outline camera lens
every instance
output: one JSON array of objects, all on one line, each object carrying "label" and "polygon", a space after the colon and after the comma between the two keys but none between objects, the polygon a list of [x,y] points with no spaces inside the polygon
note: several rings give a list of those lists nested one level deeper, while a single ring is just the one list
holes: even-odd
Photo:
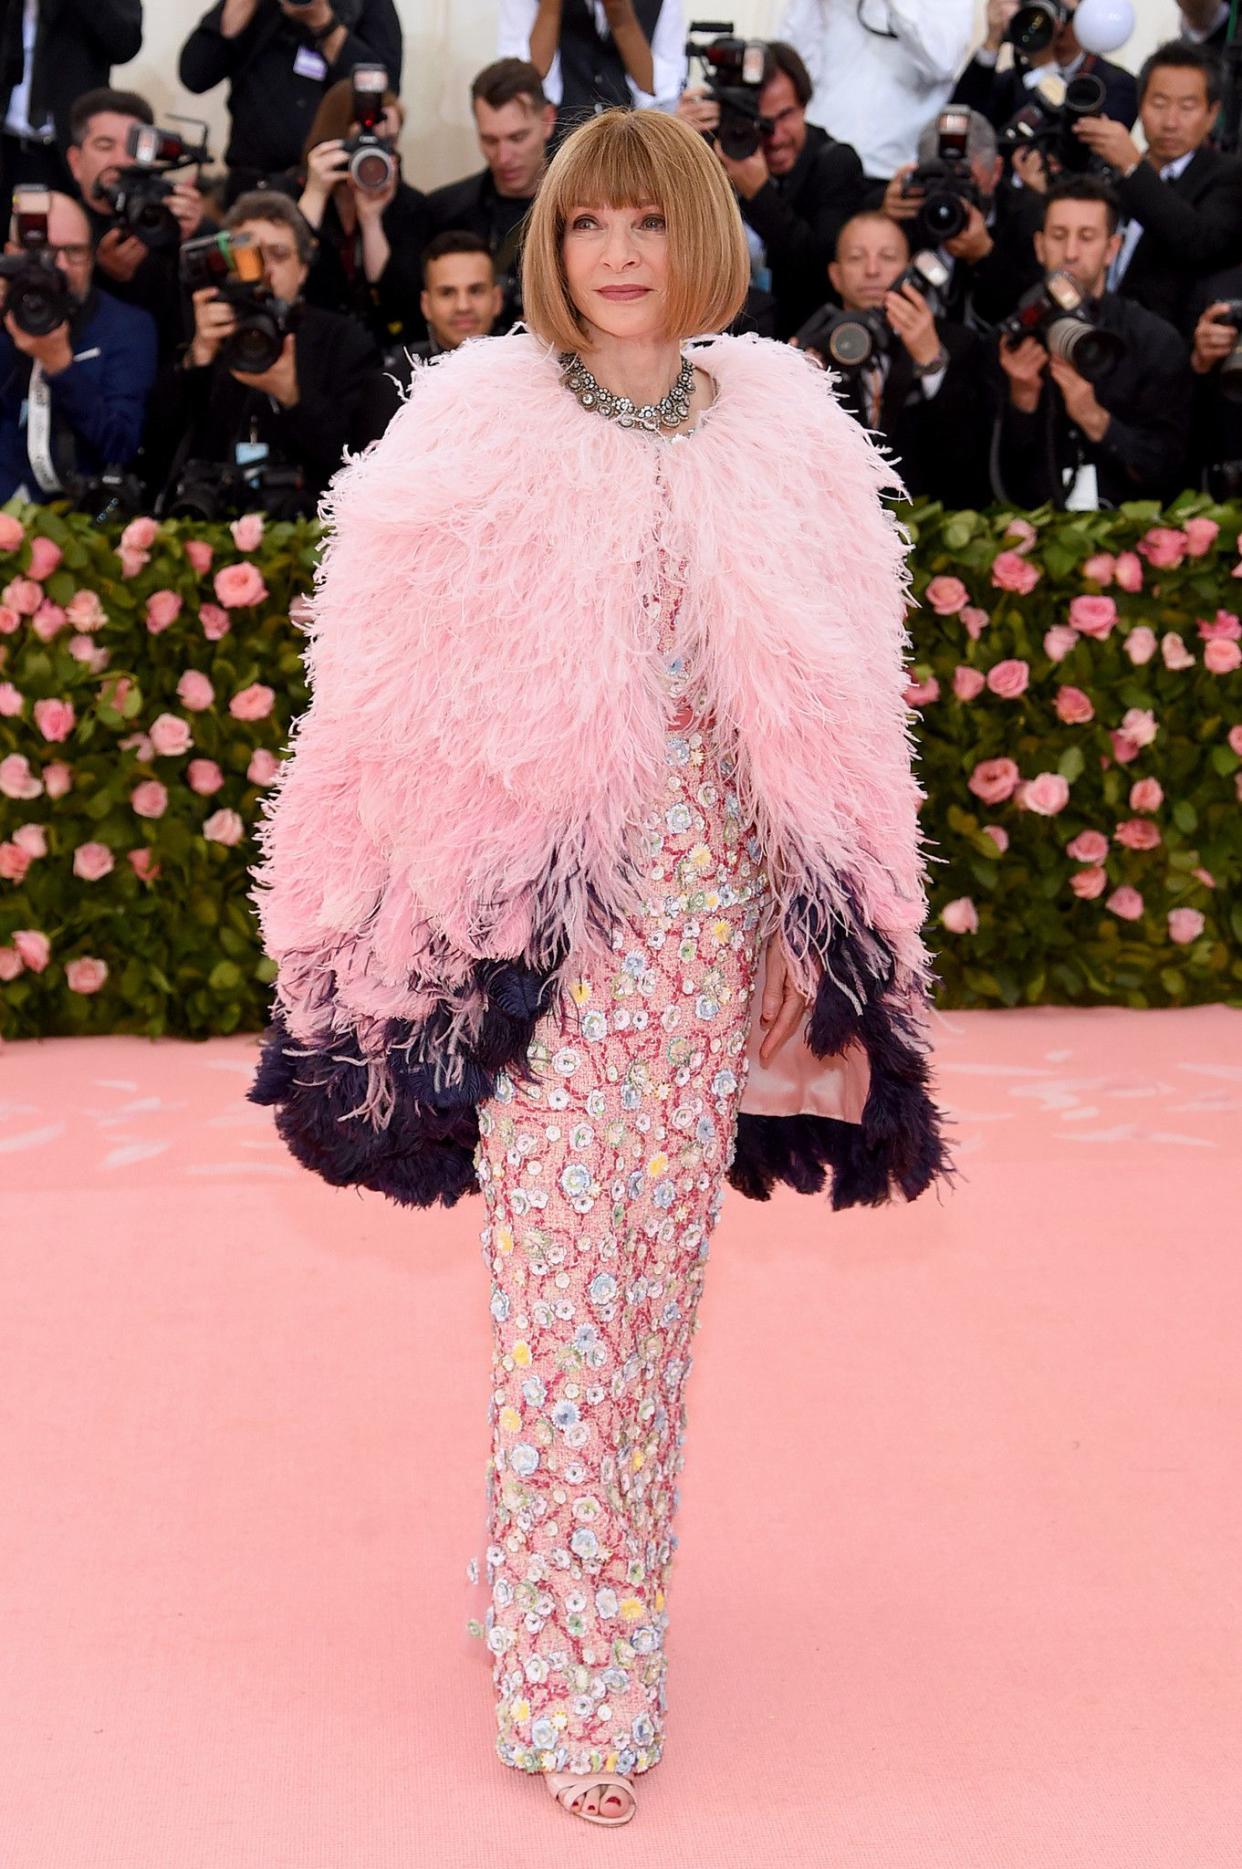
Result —
[{"label": "camera lens", "polygon": [[859,318],[845,317],[835,324],[827,336],[827,348],[833,361],[845,368],[856,368],[868,361],[874,348],[873,334],[868,324]]},{"label": "camera lens", "polygon": [[30,337],[43,337],[65,322],[68,312],[63,291],[54,283],[43,284],[36,280],[25,279],[14,284],[10,291],[8,305],[19,328]]},{"label": "camera lens", "polygon": [[240,318],[236,329],[228,341],[227,349],[229,366],[245,372],[259,374],[271,368],[279,358],[283,347],[283,337],[274,319],[264,313],[257,313],[245,318]]},{"label": "camera lens", "polygon": [[350,175],[356,186],[364,192],[379,193],[386,188],[394,172],[394,162],[390,153],[383,148],[369,147],[357,151],[351,160]]},{"label": "camera lens", "polygon": [[1089,324],[1077,317],[1060,317],[1052,320],[1047,329],[1046,340],[1050,354],[1062,357],[1088,380],[1095,380],[1109,369],[1123,353],[1125,344],[1118,334]]},{"label": "camera lens", "polygon": [[965,229],[969,218],[966,204],[959,196],[946,192],[928,194],[920,217],[928,234],[937,244],[955,237]]},{"label": "camera lens", "polygon": [[1048,4],[1046,0],[1034,0],[1033,4],[1019,7],[1011,19],[1006,36],[1019,52],[1028,56],[1041,51],[1051,44],[1059,23],[1060,7]]}]

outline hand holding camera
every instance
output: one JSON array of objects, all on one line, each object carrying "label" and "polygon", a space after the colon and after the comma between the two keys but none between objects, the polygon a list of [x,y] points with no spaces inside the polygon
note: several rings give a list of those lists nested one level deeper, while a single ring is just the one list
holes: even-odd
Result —
[{"label": "hand holding camera", "polygon": [[703,87],[688,87],[677,97],[676,114],[692,129],[700,133],[717,130],[720,119],[720,106]]},{"label": "hand holding camera", "polygon": [[1242,300],[1217,300],[1208,306],[1199,319],[1194,330],[1191,365],[1196,374],[1204,375],[1218,370],[1220,392],[1231,401],[1242,401],[1242,342],[1239,334],[1242,329]]},{"label": "hand holding camera", "polygon": [[924,367],[933,364],[941,352],[941,345],[930,305],[911,282],[898,280],[898,289],[890,290],[884,298],[883,309],[890,325],[915,363]]},{"label": "hand holding camera", "polygon": [[1018,8],[1018,0],[987,0],[984,48],[993,53],[998,53],[1005,40],[1009,27]]},{"label": "hand holding camera", "polygon": [[288,302],[271,292],[261,250],[247,233],[226,231],[186,243],[181,253],[181,277],[191,290],[195,319],[195,335],[187,354],[190,365],[204,367],[218,360],[243,383],[267,391],[288,407],[299,400],[293,334],[301,312],[301,299]]},{"label": "hand holding camera", "polygon": [[1142,161],[1142,154],[1125,125],[1101,114],[1080,117],[1074,127],[1074,132],[1093,154],[1121,174]]},{"label": "hand holding camera", "polygon": [[1048,362],[1048,352],[1042,343],[1033,336],[1028,336],[1013,344],[1002,342],[999,348],[999,361],[1009,380],[1010,401],[1015,408],[1025,413],[1033,413],[1038,404],[1042,388],[1044,372]]},{"label": "hand holding camera", "polygon": [[0,257],[0,273],[4,326],[16,348],[42,364],[46,375],[56,375],[73,361],[69,324],[75,301],[50,245],[49,226],[50,199],[47,189],[19,187],[12,196],[17,252]]}]

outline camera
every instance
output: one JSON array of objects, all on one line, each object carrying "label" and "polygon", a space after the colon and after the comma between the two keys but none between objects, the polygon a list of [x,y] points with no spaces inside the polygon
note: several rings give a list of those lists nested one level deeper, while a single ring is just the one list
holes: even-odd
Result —
[{"label": "camera", "polygon": [[[766,42],[734,37],[732,23],[691,22],[685,49],[687,57],[700,60],[707,95],[721,107],[717,130],[705,134],[716,139],[725,155],[734,160],[743,160],[756,152],[763,136],[774,129],[773,120],[760,115],[758,105],[767,53]],[[707,44],[697,42],[695,35],[716,34]]]},{"label": "camera", "polygon": [[206,126],[194,119],[176,118],[172,121],[192,123],[201,133],[196,144],[174,131],[143,124],[132,124],[126,137],[126,153],[132,160],[109,182],[100,183],[100,190],[125,230],[142,241],[150,250],[163,250],[180,243],[181,225],[166,204],[175,184],[167,178],[174,170],[210,160]]},{"label": "camera", "polygon": [[1117,334],[1094,325],[1084,307],[1084,295],[1070,272],[1058,269],[1021,297],[1013,314],[998,326],[1001,341],[1015,345],[1028,336],[1042,341],[1050,355],[1063,358],[1088,381],[1096,381],[1105,374],[1126,351],[1124,340]]},{"label": "camera", "polygon": [[223,231],[187,242],[181,249],[180,266],[181,278],[190,292],[209,286],[215,287],[218,296],[234,308],[237,327],[221,347],[220,359],[228,368],[256,374],[266,371],[279,359],[286,335],[297,327],[301,301],[286,302],[273,294],[267,283],[262,253],[249,235]]},{"label": "camera", "polygon": [[937,117],[937,156],[930,161],[922,164],[906,177],[900,190],[904,198],[921,191],[926,195],[916,220],[920,234],[928,244],[940,244],[961,234],[968,222],[970,205],[982,208],[982,195],[971,173],[967,154],[970,123],[970,109],[958,106],[948,106]]},{"label": "camera", "polygon": [[291,519],[307,513],[304,472],[300,466],[265,463],[247,467],[220,462],[193,459],[186,461],[172,486],[160,498],[157,509],[160,518],[193,518],[207,523],[261,508],[270,518]]},{"label": "camera", "polygon": [[1011,19],[1004,35],[1005,40],[1013,45],[1017,54],[1027,58],[1044,50],[1051,44],[1061,26],[1067,23],[1071,16],[1071,9],[1060,0],[1031,0],[1031,3],[1019,7]]},{"label": "camera", "polygon": [[355,187],[365,193],[382,193],[396,175],[397,163],[392,140],[380,134],[377,127],[383,120],[385,111],[384,94],[388,88],[387,69],[381,65],[360,64],[353,67],[353,117],[360,125],[359,131],[342,146],[349,158],[348,174]]},{"label": "camera", "polygon": [[18,188],[13,194],[13,211],[20,254],[0,256],[0,277],[8,282],[3,311],[11,314],[19,329],[31,337],[43,337],[69,321],[76,307],[70,288],[52,253],[48,235],[49,191],[39,188]]},{"label": "camera", "polygon": [[1082,117],[1102,114],[1106,88],[1098,75],[1087,73],[1073,78],[1062,88],[1060,80],[1045,79],[1031,91],[1029,100],[1001,131],[997,143],[1009,158],[1020,147],[1036,147],[1046,156],[1053,156],[1060,169],[1073,173],[1084,173],[1093,165],[1106,170],[1109,165],[1099,162],[1088,145],[1074,133],[1074,124]]},{"label": "camera", "polygon": [[[1221,393],[1230,401],[1242,403],[1242,337],[1223,360],[1217,373]],[[1237,332],[1242,331],[1242,300],[1230,300],[1214,316],[1213,322],[1232,327]]]},{"label": "camera", "polygon": [[[845,370],[861,369],[877,355],[889,353],[899,341],[881,310],[847,311],[829,305],[814,316],[797,334],[801,348],[817,351],[827,363]],[[934,310],[937,296],[949,282],[949,272],[937,254],[931,251],[917,253],[889,290],[900,292],[907,283],[932,301]]]}]

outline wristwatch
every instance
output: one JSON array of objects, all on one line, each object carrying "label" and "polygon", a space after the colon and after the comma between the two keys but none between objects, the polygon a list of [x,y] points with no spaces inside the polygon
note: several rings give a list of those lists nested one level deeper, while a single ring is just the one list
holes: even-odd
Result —
[{"label": "wristwatch", "polygon": [[942,343],[935,357],[925,364],[914,364],[914,374],[920,378],[934,375],[945,369],[950,361],[948,351]]}]

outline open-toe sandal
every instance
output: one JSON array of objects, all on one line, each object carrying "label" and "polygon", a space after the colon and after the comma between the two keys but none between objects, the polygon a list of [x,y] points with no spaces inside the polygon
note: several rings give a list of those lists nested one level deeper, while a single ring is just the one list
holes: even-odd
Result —
[{"label": "open-toe sandal", "polygon": [[[611,1826],[628,1823],[636,1814],[636,1797],[632,1780],[626,1776],[600,1772],[595,1774],[549,1773],[544,1774],[549,1791],[566,1810],[588,1822]],[[599,1793],[592,1803],[594,1808],[587,1808],[588,1795],[593,1788]]]}]

